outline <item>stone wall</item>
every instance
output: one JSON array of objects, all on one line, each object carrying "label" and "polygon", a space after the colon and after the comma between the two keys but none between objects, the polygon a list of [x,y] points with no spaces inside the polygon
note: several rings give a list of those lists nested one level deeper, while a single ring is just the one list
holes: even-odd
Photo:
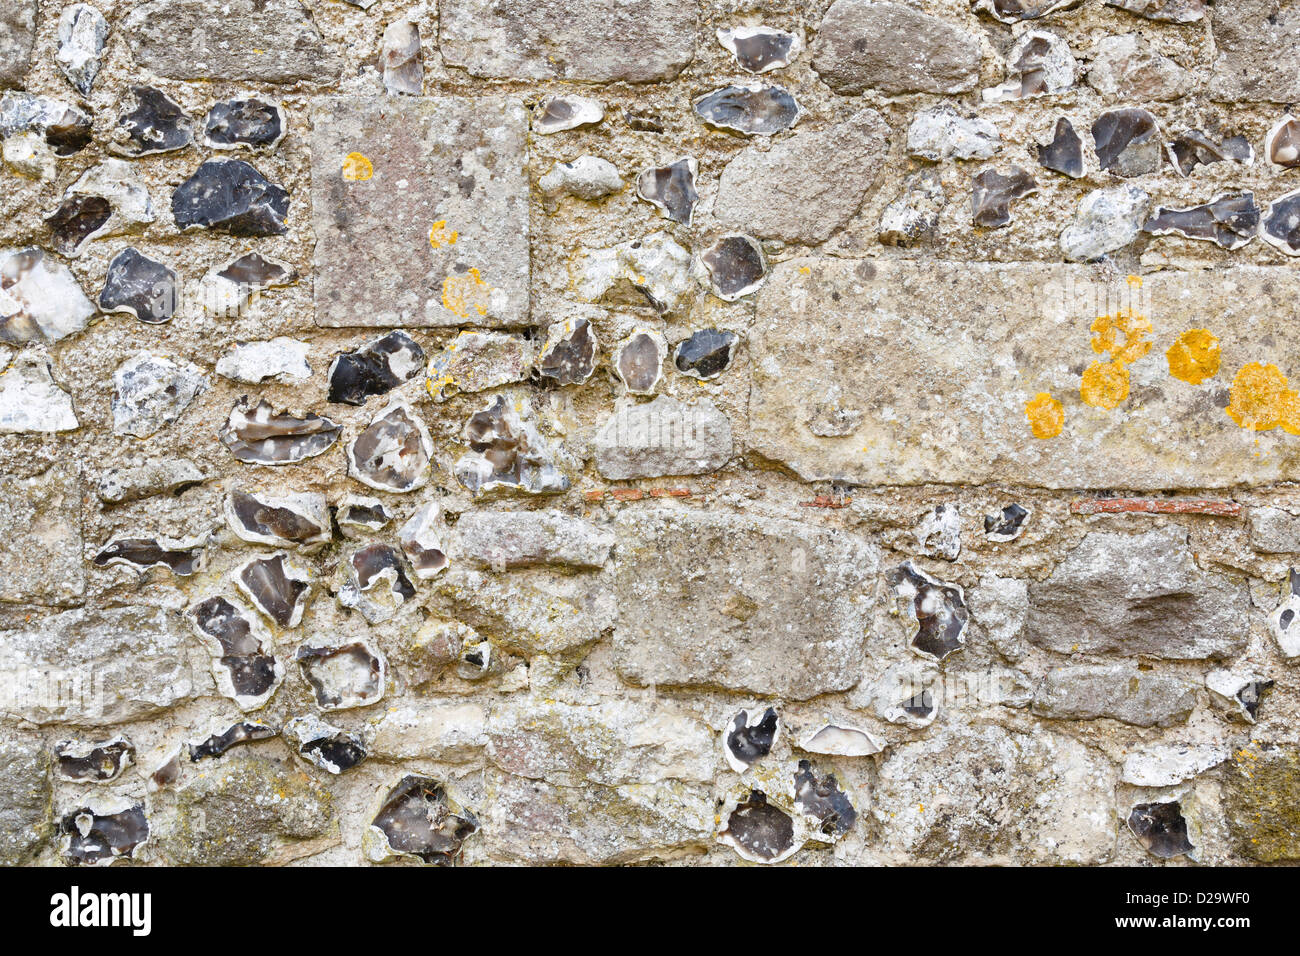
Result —
[{"label": "stone wall", "polygon": [[1295,731],[1300,598],[1300,399],[1295,388],[1300,126],[1285,111],[1299,96],[1300,3],[1292,0],[701,0],[125,0],[0,0],[0,689],[0,859],[8,863],[922,863],[1242,864],[1300,860],[1300,735]]}]

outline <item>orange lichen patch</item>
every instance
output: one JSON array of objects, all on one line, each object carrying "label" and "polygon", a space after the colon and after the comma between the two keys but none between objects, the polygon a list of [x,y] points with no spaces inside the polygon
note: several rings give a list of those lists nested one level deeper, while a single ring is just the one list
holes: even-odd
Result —
[{"label": "orange lichen patch", "polygon": [[829,495],[818,495],[813,500],[800,502],[798,503],[804,507],[809,507],[833,509],[840,509],[845,507],[852,502],[852,497],[833,497]]},{"label": "orange lichen patch", "polygon": [[432,248],[436,249],[446,245],[454,245],[458,239],[458,232],[447,228],[447,220],[440,220],[432,224],[429,235],[429,241]]},{"label": "orange lichen patch", "polygon": [[1086,369],[1081,379],[1080,396],[1085,403],[1095,407],[1112,410],[1120,405],[1129,395],[1129,373],[1123,362],[1116,361],[1107,363],[1095,362]]},{"label": "orange lichen patch", "polygon": [[1061,402],[1045,392],[1041,392],[1025,405],[1026,414],[1034,437],[1041,439],[1049,439],[1058,436],[1064,427],[1064,410]]},{"label": "orange lichen patch", "polygon": [[1190,384],[1197,385],[1215,376],[1220,368],[1221,352],[1218,338],[1205,329],[1192,329],[1182,333],[1176,343],[1166,351],[1171,376]]},{"label": "orange lichen patch", "polygon": [[[1113,314],[1096,317],[1090,329],[1093,334],[1092,347],[1097,354],[1109,354],[1113,363],[1129,364],[1145,356],[1153,346],[1153,342],[1144,337],[1153,330],[1149,320],[1130,309],[1123,309]],[[1123,342],[1118,340],[1122,334]]]},{"label": "orange lichen patch", "polygon": [[1239,516],[1243,506],[1231,500],[1188,498],[1160,499],[1120,498],[1100,498],[1095,499],[1081,499],[1072,501],[1069,509],[1072,514],[1086,515],[1103,514],[1191,514],[1221,516]]},{"label": "orange lichen patch", "polygon": [[1237,373],[1230,388],[1230,403],[1226,410],[1229,416],[1242,428],[1264,431],[1279,427],[1292,434],[1300,434],[1300,397],[1289,385],[1287,377],[1273,364],[1247,363]]},{"label": "orange lichen patch", "polygon": [[371,179],[374,172],[372,163],[366,156],[358,152],[352,152],[345,157],[342,166],[342,174],[344,179],[350,181],[363,181]]},{"label": "orange lichen patch", "polygon": [[471,311],[480,316],[487,316],[492,289],[481,277],[477,268],[470,268],[467,273],[449,276],[444,280],[443,286],[442,301],[445,308],[462,319],[469,319]]}]

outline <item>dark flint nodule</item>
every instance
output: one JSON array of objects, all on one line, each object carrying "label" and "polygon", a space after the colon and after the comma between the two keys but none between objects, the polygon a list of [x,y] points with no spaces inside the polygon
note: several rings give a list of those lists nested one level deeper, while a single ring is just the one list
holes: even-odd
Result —
[{"label": "dark flint nodule", "polygon": [[329,385],[328,402],[361,406],[371,396],[383,394],[422,373],[426,360],[425,351],[405,331],[395,330],[354,351],[340,353],[335,357],[328,374]]},{"label": "dark flint nodule", "polygon": [[102,229],[112,216],[112,204],[101,196],[69,196],[45,221],[50,229],[52,244],[62,255],[71,256],[77,253],[82,244]]},{"label": "dark flint nodule", "polygon": [[1271,680],[1246,682],[1237,692],[1236,697],[1246,714],[1253,720],[1257,718],[1259,708],[1265,695],[1273,688],[1275,681]]},{"label": "dark flint nodule", "polygon": [[150,830],[142,803],[120,812],[100,815],[87,806],[64,815],[59,826],[60,832],[70,838],[69,845],[64,851],[65,858],[74,865],[94,864],[117,857],[130,857],[136,848],[148,838]]},{"label": "dark flint nodule", "polygon": [[655,337],[648,333],[640,332],[632,336],[621,348],[616,361],[617,371],[630,392],[638,394],[647,394],[654,388],[662,373],[660,346]]},{"label": "dark flint nodule", "polygon": [[296,626],[301,617],[303,606],[310,587],[309,583],[286,566],[286,554],[278,553],[269,557],[251,560],[239,570],[239,580],[247,595],[266,616],[282,629]]},{"label": "dark flint nodule", "polygon": [[668,165],[646,169],[637,177],[637,195],[661,209],[664,215],[671,221],[690,226],[692,219],[694,206],[699,197],[695,187],[695,161],[689,157],[683,157]]},{"label": "dark flint nodule", "polygon": [[1161,160],[1158,127],[1154,116],[1143,108],[1123,108],[1102,113],[1092,125],[1092,133],[1100,167],[1104,171],[1109,170],[1125,178],[1158,171]]},{"label": "dark flint nodule", "polygon": [[99,297],[100,308],[107,312],[125,312],[148,324],[160,324],[169,321],[174,314],[177,303],[177,274],[164,264],[148,258],[132,247],[128,247],[114,257],[109,264],[104,286]]},{"label": "dark flint nodule", "polygon": [[274,657],[264,651],[261,640],[253,632],[251,623],[239,606],[220,596],[214,596],[195,605],[189,613],[199,631],[217,643],[220,648],[219,663],[228,672],[235,695],[242,697],[259,698],[275,686],[277,666]]},{"label": "dark flint nodule", "polygon": [[422,423],[412,408],[399,404],[389,408],[377,417],[347,448],[350,475],[376,489],[400,493],[416,489],[427,481],[430,469],[430,441]]},{"label": "dark flint nodule", "polygon": [[1013,200],[1021,198],[1037,191],[1037,183],[1028,172],[1015,165],[1005,175],[992,168],[983,170],[973,178],[972,219],[976,225],[987,228],[999,228],[1009,225],[1011,221],[1010,204]]},{"label": "dark flint nodule", "polygon": [[233,407],[227,424],[219,433],[220,440],[240,462],[277,465],[294,463],[323,453],[337,441],[343,426],[310,412],[300,417],[287,412],[276,412],[269,402],[261,400],[251,408],[249,398],[245,395]]},{"label": "dark flint nodule", "polygon": [[215,274],[220,278],[258,290],[276,286],[288,285],[296,281],[298,277],[297,272],[289,265],[254,252],[250,252],[234,259]]},{"label": "dark flint nodule", "polygon": [[198,745],[190,744],[189,751],[191,763],[206,758],[221,756],[234,746],[271,738],[278,734],[272,727],[258,723],[241,721],[232,725],[224,732],[212,735]]},{"label": "dark flint nodule", "polygon": [[[311,687],[318,704],[326,708],[361,705],[380,698],[384,689],[382,685],[383,668],[379,659],[361,642],[352,642],[335,647],[320,647],[305,645],[298,648],[295,656],[304,678]],[[347,687],[333,686],[340,678],[345,668],[361,678],[358,682],[353,676],[345,678]]]},{"label": "dark flint nodule", "polygon": [[19,91],[9,91],[0,98],[0,140],[25,131],[39,132],[58,156],[67,156],[77,152],[90,143],[92,136],[92,118],[87,112],[68,103]]},{"label": "dark flint nodule", "polygon": [[172,211],[177,227],[182,230],[197,227],[248,237],[282,235],[288,230],[286,222],[289,208],[289,194],[284,188],[269,181],[250,164],[241,160],[213,159],[203,163],[194,174],[174,191],[172,201]]},{"label": "dark flint nodule", "polygon": [[731,31],[729,42],[737,63],[746,71],[758,74],[770,69],[788,65],[790,54],[796,39],[794,34],[770,28],[760,28],[750,30],[738,29]]},{"label": "dark flint nodule", "polygon": [[365,546],[352,554],[350,562],[355,574],[358,587],[364,592],[370,590],[386,580],[393,594],[404,601],[414,597],[416,590],[406,573],[403,563],[397,551],[389,545],[376,543]]},{"label": "dark flint nodule", "polygon": [[417,856],[428,864],[449,865],[456,859],[465,840],[479,829],[478,821],[470,811],[453,807],[442,784],[430,778],[408,774],[389,792],[371,825],[382,831],[393,850]]},{"label": "dark flint nodule", "polygon": [[1029,514],[1028,510],[1017,503],[1013,503],[1002,508],[1000,516],[986,515],[984,519],[984,532],[986,536],[995,541],[1009,541],[1019,536],[1023,529],[1024,523]]},{"label": "dark flint nodule", "polygon": [[1250,191],[1241,194],[1220,196],[1210,203],[1185,209],[1158,207],[1154,215],[1142,227],[1142,231],[1155,235],[1175,234],[1191,239],[1211,241],[1225,249],[1234,250],[1248,244],[1257,234],[1261,213]]},{"label": "dark flint nodule", "polygon": [[728,235],[719,239],[700,253],[700,258],[708,273],[713,290],[723,300],[732,301],[756,290],[762,282],[766,272],[766,267],[761,247],[757,241],[747,235]]},{"label": "dark flint nodule", "polygon": [[810,761],[800,760],[794,779],[795,791],[795,808],[818,821],[817,829],[825,836],[836,840],[852,829],[856,821],[857,813],[847,795],[839,786],[834,773],[818,777]]},{"label": "dark flint nodule", "polygon": [[98,567],[106,567],[113,564],[126,564],[142,572],[154,567],[165,567],[178,576],[190,576],[202,569],[204,549],[202,544],[181,548],[172,548],[162,545],[157,538],[120,538],[108,542],[95,556],[92,563]]},{"label": "dark flint nodule", "polygon": [[1083,177],[1084,169],[1082,142],[1068,118],[1060,117],[1055,126],[1052,141],[1045,145],[1037,145],[1038,162],[1045,168],[1073,178]]},{"label": "dark flint nodule", "polygon": [[1197,165],[1208,165],[1219,162],[1230,161],[1248,165],[1254,159],[1254,152],[1247,138],[1236,134],[1217,143],[1201,130],[1188,130],[1176,136],[1166,146],[1171,162],[1179,174],[1184,177],[1188,176]]},{"label": "dark flint nodule", "polygon": [[932,693],[928,690],[924,690],[911,698],[901,702],[899,706],[910,716],[921,718],[927,718],[934,713],[934,705]]},{"label": "dark flint nodule", "polygon": [[591,375],[595,365],[596,345],[595,335],[586,319],[579,318],[573,321],[567,333],[555,337],[537,360],[535,367],[539,375],[560,386],[583,383]]},{"label": "dark flint nodule", "polygon": [[730,366],[738,338],[734,332],[708,328],[696,332],[678,344],[675,352],[674,363],[678,371],[705,380],[712,379],[723,373]]},{"label": "dark flint nodule", "polygon": [[629,128],[634,131],[661,134],[666,130],[662,120],[653,114],[628,111],[624,117]]},{"label": "dark flint nodule", "polygon": [[137,157],[182,149],[194,142],[190,119],[181,107],[160,90],[146,86],[131,86],[130,92],[135,101],[134,108],[120,116],[117,122],[119,133],[107,146],[111,152],[130,157]]},{"label": "dark flint nodule", "polygon": [[285,135],[286,129],[284,110],[276,104],[256,98],[250,98],[219,102],[213,105],[207,114],[204,131],[205,144],[211,147],[229,149],[241,146],[270,148],[276,146]]},{"label": "dark flint nodule", "polygon": [[373,504],[349,503],[344,505],[337,514],[337,520],[340,525],[356,525],[371,531],[379,531],[393,519],[380,501]]},{"label": "dark flint nodule", "polygon": [[[364,740],[357,734],[317,721],[311,721],[311,732],[293,731],[298,741],[297,753],[312,764],[333,774],[338,774],[358,765],[369,755]],[[294,720],[286,730],[286,734],[293,730],[293,724],[300,722]]]},{"label": "dark flint nodule", "polygon": [[55,752],[60,774],[63,778],[79,782],[104,783],[115,779],[134,761],[135,747],[125,738],[119,738],[93,744],[87,747],[74,745],[72,741],[65,741],[56,746]]},{"label": "dark flint nodule", "polygon": [[737,761],[748,766],[770,753],[778,729],[779,719],[774,708],[769,707],[764,712],[759,722],[751,726],[748,724],[749,712],[742,710],[734,716],[726,738],[726,745],[729,751]]},{"label": "dark flint nodule", "polygon": [[789,852],[794,847],[794,831],[793,822],[787,814],[767,802],[766,794],[759,790],[752,790],[747,800],[737,805],[727,818],[726,828],[723,832],[754,857],[767,861],[772,861]]},{"label": "dark flint nodule", "polygon": [[924,655],[941,660],[964,647],[964,632],[969,616],[960,588],[942,583],[917,570],[909,560],[887,573],[886,582],[894,589],[897,601],[907,609],[918,628],[911,641],[911,646]]},{"label": "dark flint nodule", "polygon": [[1195,849],[1189,838],[1186,820],[1183,816],[1180,803],[1176,801],[1140,804],[1133,807],[1127,821],[1129,827],[1142,846],[1155,857],[1168,859],[1191,852]]},{"label": "dark flint nodule", "polygon": [[229,499],[232,512],[244,530],[258,536],[278,539],[293,544],[302,544],[327,541],[330,536],[328,528],[323,527],[309,516],[291,508],[266,503],[253,494],[236,489],[231,491]]},{"label": "dark flint nodule", "polygon": [[717,128],[733,130],[746,135],[771,135],[790,128],[799,118],[800,108],[794,96],[781,86],[756,84],[751,86],[733,85],[715,91],[697,100],[693,109],[706,123]]},{"label": "dark flint nodule", "polygon": [[561,95],[549,97],[541,106],[540,112],[533,119],[533,127],[538,133],[549,134],[561,132],[596,123],[603,119],[603,111],[596,103],[581,97],[569,97]]},{"label": "dark flint nodule", "polygon": [[1288,193],[1269,203],[1261,223],[1260,234],[1266,241],[1290,255],[1300,255],[1300,189]]}]

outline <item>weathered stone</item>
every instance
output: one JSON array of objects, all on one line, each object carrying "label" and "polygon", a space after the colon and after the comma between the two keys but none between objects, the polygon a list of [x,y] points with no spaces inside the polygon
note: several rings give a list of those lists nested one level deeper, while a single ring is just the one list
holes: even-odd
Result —
[{"label": "weathered stone", "polygon": [[[1199,165],[1208,165],[1220,162],[1234,162],[1247,167],[1253,163],[1255,155],[1254,149],[1247,137],[1241,134],[1237,134],[1216,139],[1198,129],[1188,129],[1174,136],[1166,145],[1166,151],[1173,166],[1180,175],[1186,177]],[[1289,146],[1282,144],[1286,138],[1276,139],[1271,132],[1265,146],[1265,154],[1274,162],[1283,158]]]},{"label": "weathered stone", "polygon": [[89,94],[101,67],[104,48],[109,32],[108,23],[100,12],[89,4],[79,3],[65,8],[61,14],[58,26],[59,47],[55,57],[60,69],[71,84],[85,97]]},{"label": "weathered stone", "polygon": [[648,168],[640,173],[637,179],[637,197],[657,207],[663,216],[674,222],[690,226],[692,219],[694,206],[699,198],[694,185],[698,164],[693,157],[686,156],[680,158],[665,166]]},{"label": "weathered stone", "polygon": [[677,857],[703,851],[713,837],[714,802],[708,787],[677,782],[617,786],[559,787],[506,774],[490,775],[484,817],[484,840],[488,851],[503,858],[533,864],[611,865]]},{"label": "weathered stone", "polygon": [[733,448],[730,421],[710,400],[702,397],[689,405],[668,396],[660,396],[650,403],[627,405],[605,422],[593,440],[597,468],[604,477],[614,480],[675,475],[704,474],[721,468],[732,456]]},{"label": "weathered stone", "polygon": [[524,157],[528,119],[521,103],[510,98],[433,96],[397,100],[381,97],[346,96],[317,99],[312,112],[312,173],[316,321],[323,326],[375,326],[436,327],[466,323],[491,327],[526,324],[529,312],[529,253],[528,188]]},{"label": "weathered stone", "polygon": [[596,569],[603,567],[609,559],[615,541],[612,533],[582,519],[556,511],[471,511],[461,516],[456,525],[456,560],[500,571],[518,567],[547,564]]},{"label": "weathered stone", "polygon": [[155,87],[135,85],[128,89],[134,101],[133,107],[119,116],[108,144],[109,151],[132,158],[183,149],[193,143],[193,134],[190,119],[181,106]]},{"label": "weathered stone", "polygon": [[1126,246],[1136,238],[1149,210],[1149,195],[1131,183],[1120,186],[1098,189],[1089,193],[1080,201],[1075,220],[1060,235],[1060,246],[1067,259],[1073,261],[1095,261]]},{"label": "weathered stone", "polygon": [[8,729],[0,743],[0,864],[7,866],[29,865],[52,835],[52,816],[51,757],[40,737]]},{"label": "weathered stone", "polygon": [[597,124],[604,119],[605,113],[599,101],[586,97],[574,95],[558,95],[549,97],[539,105],[533,124],[534,131],[542,135],[550,135],[584,126]]},{"label": "weathered stone", "polygon": [[252,754],[225,760],[187,783],[177,792],[175,817],[156,836],[159,851],[175,866],[243,866],[261,864],[278,855],[293,856],[294,842],[325,835],[335,824],[330,793],[307,774],[277,760]]},{"label": "weathered stone", "polygon": [[54,342],[84,329],[95,310],[67,267],[46,255],[40,248],[0,251],[0,342],[18,344],[35,341]]},{"label": "weathered stone", "polygon": [[285,137],[288,127],[286,111],[276,102],[252,97],[214,103],[208,112],[204,125],[204,144],[217,149],[233,149],[243,147],[272,149]]},{"label": "weathered stone", "polygon": [[1175,659],[1227,659],[1243,651],[1248,627],[1249,600],[1244,582],[1225,575],[1202,571],[1196,565],[1185,530],[1171,526],[1139,535],[1094,531],[1060,561],[1049,578],[1030,584],[1029,632],[1031,642],[1062,653],[1116,653]]},{"label": "weathered stone", "polygon": [[564,194],[587,200],[595,200],[621,190],[623,182],[615,166],[608,161],[595,156],[585,155],[566,163],[558,163],[537,182],[545,196],[552,197]]},{"label": "weathered stone", "polygon": [[667,0],[642,0],[636,4],[612,3],[607,0],[493,0],[442,0],[439,10],[440,49],[446,62],[479,77],[525,80],[561,79],[578,81],[639,83],[673,79],[693,57],[697,18],[696,4]]},{"label": "weathered stone", "polygon": [[30,620],[2,632],[0,643],[0,667],[8,700],[4,709],[37,723],[76,723],[88,726],[102,726],[144,718],[202,694],[212,686],[204,665],[192,659],[190,642],[176,612],[142,606],[96,610],[70,610]]},{"label": "weathered stone", "polygon": [[472,414],[466,424],[462,437],[471,450],[456,461],[453,471],[458,482],[476,495],[495,493],[557,494],[566,491],[571,483],[555,463],[549,443],[541,439],[530,401],[525,397],[509,403],[506,396],[497,394],[488,406]]},{"label": "weathered stone", "polygon": [[168,493],[179,493],[187,488],[201,483],[207,479],[204,472],[192,462],[186,459],[170,459],[150,462],[138,466],[111,469],[100,477],[97,487],[98,497],[108,505],[120,504]]},{"label": "weathered stone", "polygon": [[719,43],[734,56],[738,65],[748,72],[760,74],[785,67],[795,60],[804,46],[800,35],[768,26],[743,26],[730,28],[717,28],[716,35]]},{"label": "weathered stone", "polygon": [[745,135],[760,135],[769,136],[791,128],[800,118],[802,110],[794,96],[783,87],[755,82],[724,87],[695,100],[693,110],[703,121],[716,128],[732,130]]},{"label": "weathered stone", "polygon": [[323,770],[337,775],[359,764],[369,755],[365,740],[360,736],[310,716],[295,718],[287,723],[283,730],[284,736],[296,749],[299,756]]},{"label": "weathered stone", "polygon": [[1166,101],[1178,99],[1189,92],[1195,78],[1173,60],[1158,53],[1138,33],[1103,37],[1097,43],[1085,82],[1104,96],[1140,101]]},{"label": "weathered stone", "polygon": [[1125,759],[1121,776],[1121,782],[1144,787],[1161,787],[1170,786],[1192,778],[1230,759],[1228,748],[1210,745],[1196,745],[1182,746],[1157,744],[1142,750],[1129,753]]},{"label": "weathered stone", "polygon": [[206,229],[238,236],[254,237],[280,235],[286,233],[290,202],[289,193],[281,186],[268,180],[253,166],[243,160],[213,159],[203,163],[190,178],[177,187],[172,198],[172,214],[178,229]]},{"label": "weathered stone", "polygon": [[1186,238],[1213,242],[1224,249],[1234,250],[1248,244],[1256,235],[1260,220],[1260,211],[1251,192],[1247,191],[1239,194],[1226,194],[1216,197],[1212,202],[1188,208],[1157,207],[1152,217],[1143,226],[1143,231],[1155,235],[1173,234]]},{"label": "weathered stone", "polygon": [[978,586],[967,592],[967,601],[975,624],[983,630],[985,640],[1007,660],[1014,663],[1024,658],[1028,652],[1026,628],[1028,621],[1028,585],[1024,580],[987,574],[980,579]]},{"label": "weathered stone", "polygon": [[634,239],[606,248],[584,250],[570,269],[577,291],[587,301],[611,305],[644,306],[647,302],[660,314],[673,314],[681,309],[692,286],[690,275],[690,254],[666,233],[660,231],[642,239]]},{"label": "weathered stone", "polygon": [[442,539],[445,527],[441,508],[434,502],[429,502],[417,509],[399,529],[398,540],[416,577],[422,580],[433,577],[448,568],[448,557]]},{"label": "weathered stone", "polygon": [[48,356],[40,348],[31,348],[19,353],[9,368],[0,374],[0,433],[54,433],[74,430],[80,427],[74,409],[71,395],[53,379]]},{"label": "weathered stone", "polygon": [[139,352],[120,366],[113,374],[114,387],[112,397],[113,431],[118,434],[127,434],[139,438],[149,437],[176,421],[188,406],[209,387],[210,382],[198,367],[188,362],[178,362],[146,352]]},{"label": "weathered stone", "polygon": [[659,782],[664,780],[705,781],[712,779],[716,760],[712,730],[698,720],[673,713],[660,704],[648,705],[627,701],[609,701],[594,705],[577,705],[516,698],[494,707],[488,721],[488,757],[503,771],[561,786],[582,786],[588,783],[609,786]]},{"label": "weathered stone", "polygon": [[21,85],[29,68],[35,36],[37,9],[37,0],[11,0],[0,6],[0,88]]},{"label": "weathered stone", "polygon": [[92,117],[85,110],[63,101],[27,93],[10,91],[0,97],[0,137],[7,138],[19,132],[39,132],[58,157],[74,154],[87,146],[92,139]]},{"label": "weathered stone", "polygon": [[999,228],[1011,224],[1010,202],[1037,191],[1037,183],[1027,171],[1017,166],[1011,166],[1005,175],[994,168],[984,169],[973,178],[972,207],[972,220],[975,225],[987,228]]},{"label": "weathered stone", "polygon": [[996,127],[991,121],[976,117],[964,117],[948,103],[915,114],[909,126],[907,134],[907,148],[909,155],[932,161],[940,161],[952,158],[961,159],[989,159],[1001,149],[1001,140]]},{"label": "weathered stone", "polygon": [[421,55],[421,41],[419,27],[414,21],[400,19],[392,22],[386,27],[382,36],[379,57],[379,67],[386,91],[390,94],[401,94],[420,95],[423,90],[423,65]]},{"label": "weathered stone", "polygon": [[619,541],[615,566],[620,611],[613,638],[618,673],[634,684],[715,686],[800,699],[851,687],[861,678],[872,581],[880,560],[876,549],[839,532],[783,520],[716,514],[647,510],[620,514],[618,521]]},{"label": "weathered stone", "polygon": [[129,246],[111,260],[99,299],[100,308],[107,312],[124,312],[148,324],[160,324],[171,320],[178,303],[177,273],[168,266],[145,256]]},{"label": "weathered stone", "polygon": [[1300,552],[1300,516],[1278,508],[1262,506],[1251,508],[1248,514],[1250,544],[1256,550],[1270,554]]},{"label": "weathered stone", "polygon": [[307,81],[322,83],[337,79],[343,60],[327,47],[308,9],[296,0],[231,0],[223,5],[220,16],[214,16],[205,0],[151,0],[132,9],[119,27],[130,46],[137,65],[170,79],[238,81],[285,84]]},{"label": "weathered stone", "polygon": [[872,797],[871,813],[881,826],[884,847],[899,862],[922,857],[949,863],[994,863],[1028,859],[1042,864],[1097,864],[1107,862],[1114,850],[1116,830],[1113,806],[1115,771],[1103,756],[1065,736],[1041,730],[1031,735],[1008,731],[996,726],[957,727],[927,739],[894,746],[886,753]]},{"label": "weathered stone", "polygon": [[1003,102],[1062,93],[1073,87],[1077,65],[1066,40],[1048,31],[1032,30],[1020,35],[1006,54],[1006,81],[998,87],[982,90],[982,100],[987,103]]},{"label": "weathered stone", "polygon": [[1297,53],[1297,43],[1300,39],[1300,8],[1273,0],[1236,0],[1213,7],[1212,30],[1217,53],[1209,83],[1209,95],[1216,100],[1245,100],[1287,103],[1300,98],[1300,60]]},{"label": "weathered stone", "polygon": [[1300,822],[1296,818],[1296,809],[1300,802],[1300,750],[1289,743],[1264,743],[1248,746],[1234,756],[1228,773],[1224,796],[1227,822],[1237,851],[1246,858],[1264,863],[1300,860]]},{"label": "weathered stone", "polygon": [[883,244],[906,246],[931,240],[936,236],[941,214],[947,203],[947,195],[936,172],[932,170],[923,170],[904,179],[903,193],[882,212],[878,236]]},{"label": "weathered stone", "polygon": [[0,550],[0,602],[65,606],[81,603],[86,586],[82,552],[81,485],[76,468],[65,464],[56,466],[30,479],[7,474],[0,480],[0,538],[6,543]]},{"label": "weathered stone", "polygon": [[312,371],[306,359],[310,346],[306,343],[286,337],[277,337],[267,341],[240,342],[219,358],[216,367],[217,374],[233,381],[249,384],[261,384],[269,381],[285,384],[301,383],[311,377]]},{"label": "weathered stone", "polygon": [[888,128],[875,110],[862,110],[845,122],[821,130],[800,132],[764,150],[752,146],[738,154],[722,172],[713,214],[721,223],[759,237],[811,243],[824,241],[851,218],[873,186],[884,161]]},{"label": "weathered stone", "polygon": [[502,385],[522,381],[526,378],[536,356],[536,345],[516,334],[466,331],[461,333],[430,359],[427,371],[426,389],[435,402],[441,403],[457,393],[476,393]]},{"label": "weathered stone", "polygon": [[1191,23],[1203,18],[1206,11],[1206,0],[1105,0],[1107,5],[1124,9],[1146,19],[1179,23]]},{"label": "weathered stone", "polygon": [[472,760],[480,754],[488,741],[486,707],[477,703],[422,702],[388,710],[377,726],[370,750],[374,756],[392,760],[406,760],[428,757],[443,763],[455,763]]},{"label": "weathered stone", "polygon": [[1082,142],[1068,118],[1060,117],[1054,127],[1051,141],[1036,147],[1038,161],[1046,168],[1073,178],[1081,178],[1084,171]]},{"label": "weathered stone", "polygon": [[1085,720],[1109,718],[1142,727],[1165,726],[1185,722],[1196,705],[1197,685],[1180,677],[1140,670],[1129,664],[1060,667],[1048,672],[1034,695],[1032,710],[1037,716],[1061,720]]},{"label": "weathered stone", "polygon": [[941,19],[900,4],[867,0],[835,0],[824,16],[812,49],[814,70],[838,94],[855,94],[871,89],[890,94],[917,92],[958,94],[972,90],[979,76],[980,52],[977,37]]}]

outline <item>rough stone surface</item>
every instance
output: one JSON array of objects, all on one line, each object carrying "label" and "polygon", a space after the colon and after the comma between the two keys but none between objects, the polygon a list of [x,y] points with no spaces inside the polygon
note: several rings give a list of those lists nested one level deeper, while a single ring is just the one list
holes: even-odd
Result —
[{"label": "rough stone surface", "polygon": [[1297,64],[1297,42],[1300,38],[1300,11],[1291,4],[1274,0],[1238,0],[1213,6],[1212,27],[1218,52],[1210,79],[1210,94],[1217,99],[1288,102],[1300,95],[1300,76],[1294,68]]},{"label": "rough stone surface", "polygon": [[37,0],[9,0],[0,7],[0,88],[18,85],[28,70],[34,41],[37,12]]},{"label": "rough stone surface", "polygon": [[1230,764],[1225,797],[1227,821],[1239,852],[1248,859],[1264,863],[1300,860],[1300,824],[1295,817],[1297,802],[1300,798],[1300,750],[1293,743],[1279,746],[1252,745],[1235,754]]},{"label": "rough stone surface", "polygon": [[730,459],[733,449],[731,423],[707,397],[687,405],[667,396],[660,396],[650,403],[629,405],[611,417],[595,436],[596,466],[604,477],[615,480],[673,475],[690,475],[715,471]]},{"label": "rough stone surface", "polygon": [[558,565],[597,569],[603,567],[609,559],[614,543],[612,532],[559,512],[512,511],[492,512],[485,511],[465,514],[456,525],[457,540],[456,557],[460,561],[501,570],[532,565]]},{"label": "rough stone surface", "polygon": [[28,865],[36,856],[52,832],[51,787],[51,755],[39,737],[31,734],[6,734],[5,739],[0,740],[0,805],[0,862],[7,866]]},{"label": "rough stone surface", "polygon": [[[0,478],[0,539],[6,543],[0,550],[0,602],[68,606],[81,603],[86,585],[82,551],[81,482],[76,469],[60,465],[28,479],[11,475]],[[30,560],[33,554],[40,555],[39,561]]]},{"label": "rough stone surface", "polygon": [[1165,726],[1186,721],[1196,704],[1196,684],[1184,679],[1158,673],[1143,672],[1129,665],[1096,665],[1058,668],[1049,672],[1035,693],[1032,705],[1034,713],[1045,718],[1068,720],[1086,720],[1108,718],[1143,727]]}]

